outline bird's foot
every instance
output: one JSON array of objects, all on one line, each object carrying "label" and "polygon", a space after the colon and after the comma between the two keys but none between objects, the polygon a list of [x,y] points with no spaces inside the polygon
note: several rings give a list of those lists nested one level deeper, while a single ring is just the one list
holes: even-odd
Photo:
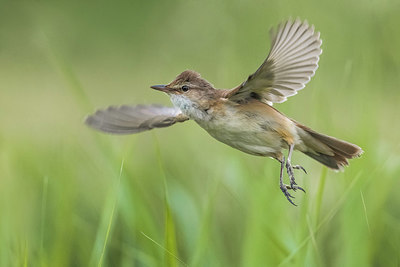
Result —
[{"label": "bird's foot", "polygon": [[300,190],[304,192],[304,193],[306,192],[302,187],[298,186],[295,180],[293,169],[300,169],[304,171],[307,174],[306,170],[301,166],[299,165],[292,166],[289,160],[287,160],[286,165],[287,172],[290,179],[290,185],[288,189],[290,189],[295,190],[293,191]]}]

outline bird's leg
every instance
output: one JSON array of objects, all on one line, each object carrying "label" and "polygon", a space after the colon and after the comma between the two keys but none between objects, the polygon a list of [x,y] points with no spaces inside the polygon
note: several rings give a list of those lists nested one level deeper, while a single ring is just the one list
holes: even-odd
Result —
[{"label": "bird's leg", "polygon": [[280,161],[281,165],[280,174],[280,188],[281,190],[284,194],[289,202],[295,206],[297,206],[291,199],[291,198],[295,198],[288,192],[288,189],[292,189],[291,186],[287,185],[283,183],[283,177],[285,165],[285,158],[284,155]]},{"label": "bird's leg", "polygon": [[288,156],[286,162],[286,167],[288,175],[290,179],[290,189],[292,189],[295,191],[298,189],[304,192],[305,192],[305,190],[296,184],[294,175],[293,170],[294,169],[301,169],[306,173],[305,169],[302,166],[298,165],[292,166],[291,163],[291,158],[294,147],[294,144],[290,144],[292,145],[289,145],[289,149]]}]

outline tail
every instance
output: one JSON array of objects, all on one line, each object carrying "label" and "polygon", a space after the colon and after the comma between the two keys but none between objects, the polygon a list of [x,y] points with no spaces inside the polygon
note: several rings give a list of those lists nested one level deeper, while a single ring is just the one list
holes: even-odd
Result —
[{"label": "tail", "polygon": [[318,133],[311,129],[296,122],[295,123],[297,127],[298,133],[304,145],[300,145],[298,149],[305,154],[309,156],[323,164],[328,167],[332,169],[339,170],[348,165],[348,159],[351,159],[355,157],[359,157],[364,151],[358,146],[342,140],[333,137]]}]

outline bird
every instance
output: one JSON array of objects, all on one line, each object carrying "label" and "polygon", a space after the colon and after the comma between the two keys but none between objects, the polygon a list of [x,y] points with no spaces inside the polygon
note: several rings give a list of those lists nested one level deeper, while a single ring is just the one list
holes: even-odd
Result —
[{"label": "bird", "polygon": [[[296,183],[294,170],[307,171],[300,165],[291,164],[293,151],[297,150],[333,170],[341,170],[349,164],[348,160],[359,156],[364,152],[359,146],[318,132],[288,117],[273,107],[274,103],[282,103],[305,87],[318,68],[319,57],[322,53],[320,33],[315,31],[314,26],[298,18],[294,20],[290,19],[270,30],[271,44],[269,54],[258,69],[239,85],[231,89],[217,89],[197,72],[186,69],[168,84],[150,86],[151,88],[165,93],[170,97],[173,107],[168,107],[156,104],[129,106],[131,105],[113,106],[98,110],[86,118],[85,123],[93,129],[110,134],[133,134],[153,129],[166,127],[189,120],[193,120],[213,137],[223,143],[248,154],[276,159],[280,164],[279,186],[284,195],[291,204],[296,205],[293,201],[294,196],[288,191],[305,190]],[[284,184],[285,167],[290,184]],[[288,151],[285,158],[284,150]]]}]

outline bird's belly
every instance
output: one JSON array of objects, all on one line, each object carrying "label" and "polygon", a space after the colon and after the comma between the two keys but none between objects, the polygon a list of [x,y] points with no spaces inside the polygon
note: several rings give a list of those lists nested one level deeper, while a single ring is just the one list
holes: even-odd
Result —
[{"label": "bird's belly", "polygon": [[212,137],[234,148],[253,155],[262,156],[274,156],[281,151],[283,145],[281,136],[274,130],[273,125],[269,125],[268,121],[263,121],[262,125],[258,121],[244,120],[220,119],[214,119],[209,121],[198,121],[197,123],[209,133]]}]

